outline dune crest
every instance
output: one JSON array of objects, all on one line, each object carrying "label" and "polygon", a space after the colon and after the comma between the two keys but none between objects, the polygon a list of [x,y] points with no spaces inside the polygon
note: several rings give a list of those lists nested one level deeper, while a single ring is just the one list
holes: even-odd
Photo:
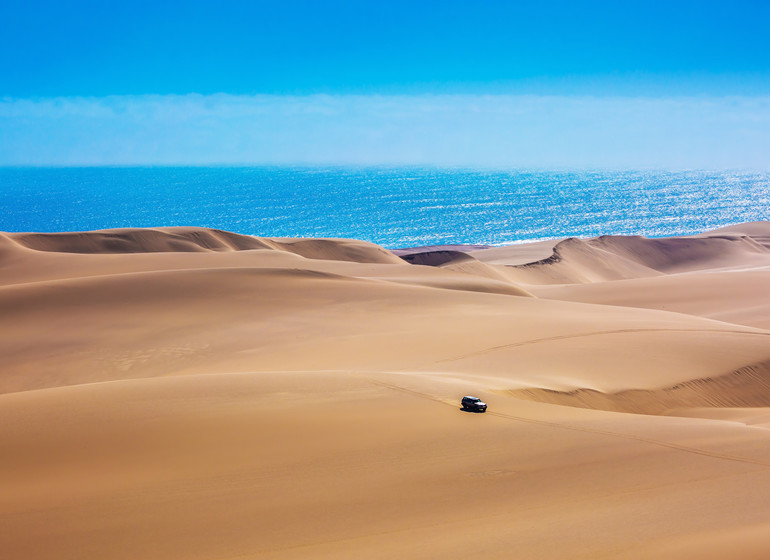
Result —
[{"label": "dune crest", "polygon": [[85,232],[61,233],[4,233],[0,252],[13,245],[33,251],[59,253],[108,254],[175,253],[200,252],[219,252],[265,250],[277,250],[296,254],[305,258],[367,263],[401,263],[400,259],[385,249],[367,242],[342,239],[311,239],[261,238],[213,229],[189,227],[170,227],[147,229],[130,228]]},{"label": "dune crest", "polygon": [[271,240],[272,244],[279,249],[296,254],[309,259],[342,261],[364,263],[389,264],[401,264],[401,260],[396,256],[380,246],[363,241],[342,239],[276,239]]},{"label": "dune crest", "polygon": [[95,254],[113,254],[171,252],[228,251],[272,248],[269,244],[257,238],[212,229],[179,227],[181,228],[134,229],[123,229],[69,233],[30,233],[6,234],[20,246],[34,251]]},{"label": "dune crest", "polygon": [[400,258],[411,264],[425,266],[438,267],[480,278],[487,278],[498,284],[504,284],[508,286],[505,290],[506,293],[527,297],[534,297],[533,294],[511,280],[505,272],[478,260],[471,254],[460,251],[443,249],[441,250],[419,251],[412,253],[403,254]]},{"label": "dune crest", "polygon": [[641,265],[663,273],[672,273],[719,268],[753,261],[756,257],[763,258],[770,257],[770,250],[748,236],[731,236],[711,235],[707,237],[696,237],[653,239],[638,237],[603,236],[593,241],[592,245],[628,259]]},{"label": "dune crest", "polygon": [[753,265],[770,261],[770,249],[749,236],[711,236],[703,237],[653,239],[635,236],[605,236],[584,240],[571,238],[557,243],[550,257],[532,263],[508,266],[510,273],[515,277],[532,284],[542,284],[589,283],[651,277],[660,275],[745,265]]},{"label": "dune crest", "polygon": [[764,221],[757,221],[723,227],[698,235],[698,237],[706,237],[724,234],[732,234],[742,236],[747,236],[752,237],[755,241],[770,249],[770,222]]},{"label": "dune crest", "polygon": [[446,246],[438,249],[427,247],[423,250],[416,248],[395,252],[408,262],[421,265],[447,267],[475,261],[486,265],[483,270],[523,287],[571,284],[587,284],[653,277],[678,273],[746,266],[758,266],[770,262],[770,223],[756,222],[742,226],[733,226],[691,237],[649,238],[637,236],[606,236],[584,239],[574,238],[492,248],[473,246]]},{"label": "dune crest", "polygon": [[[629,390],[605,393],[591,389],[577,389],[569,391],[561,391],[550,389],[520,389],[508,391],[510,396],[546,403],[609,411],[639,414],[663,415],[676,410],[679,416],[684,415],[684,409],[715,408],[743,408],[770,407],[770,360],[745,366],[732,372],[716,377],[690,380],[672,386],[654,390]],[[692,416],[699,416],[702,411],[693,411]]]}]

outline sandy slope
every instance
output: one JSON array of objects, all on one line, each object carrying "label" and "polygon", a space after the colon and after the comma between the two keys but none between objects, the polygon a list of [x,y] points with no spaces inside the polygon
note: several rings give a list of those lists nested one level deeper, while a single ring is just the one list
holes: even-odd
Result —
[{"label": "sandy slope", "polygon": [[[513,558],[761,558],[770,544],[767,473],[770,463],[770,223],[754,223],[689,238],[655,240],[610,237],[494,248],[447,247],[410,250],[412,264],[381,248],[352,240],[258,239],[214,230],[169,228],[64,234],[5,234],[0,236],[0,545],[4,558],[458,558],[472,555]],[[491,404],[485,416],[459,411],[459,397],[471,392]]]}]

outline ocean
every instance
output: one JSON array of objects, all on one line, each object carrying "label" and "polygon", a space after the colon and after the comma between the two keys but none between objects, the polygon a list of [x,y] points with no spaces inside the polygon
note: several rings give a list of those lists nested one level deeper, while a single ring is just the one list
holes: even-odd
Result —
[{"label": "ocean", "polygon": [[389,248],[461,243],[497,245],[543,239],[621,234],[655,237],[692,234],[731,224],[770,219],[770,172],[728,171],[565,171],[487,170],[430,168],[177,167],[97,167],[89,168],[0,168],[0,231],[77,231],[129,227],[201,226],[266,237],[340,237],[367,240]]}]

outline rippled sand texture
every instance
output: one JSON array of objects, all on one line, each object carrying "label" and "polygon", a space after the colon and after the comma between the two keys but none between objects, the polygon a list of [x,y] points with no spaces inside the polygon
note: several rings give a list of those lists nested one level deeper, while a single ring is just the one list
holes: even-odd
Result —
[{"label": "rippled sand texture", "polygon": [[[466,558],[765,558],[770,542],[770,225],[761,221],[685,238],[604,237],[492,248],[457,246],[391,252],[367,243],[348,240],[255,238],[200,228],[170,228],[58,234],[0,234],[0,549],[3,558],[25,559]],[[460,411],[459,401],[464,394],[480,395],[490,406],[486,415]]]}]

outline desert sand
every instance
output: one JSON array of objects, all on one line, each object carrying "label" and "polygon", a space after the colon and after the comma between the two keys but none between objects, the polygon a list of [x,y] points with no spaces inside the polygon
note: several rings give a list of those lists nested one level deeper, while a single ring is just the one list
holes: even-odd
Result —
[{"label": "desert sand", "polygon": [[[770,225],[764,221],[681,238],[600,237],[498,247],[456,246],[391,251],[355,240],[256,238],[202,228],[132,229],[60,234],[0,233],[0,556],[5,559],[163,559],[516,558],[520,559],[767,558],[770,540]],[[470,393],[490,404],[485,415],[460,411],[460,398]]]}]

